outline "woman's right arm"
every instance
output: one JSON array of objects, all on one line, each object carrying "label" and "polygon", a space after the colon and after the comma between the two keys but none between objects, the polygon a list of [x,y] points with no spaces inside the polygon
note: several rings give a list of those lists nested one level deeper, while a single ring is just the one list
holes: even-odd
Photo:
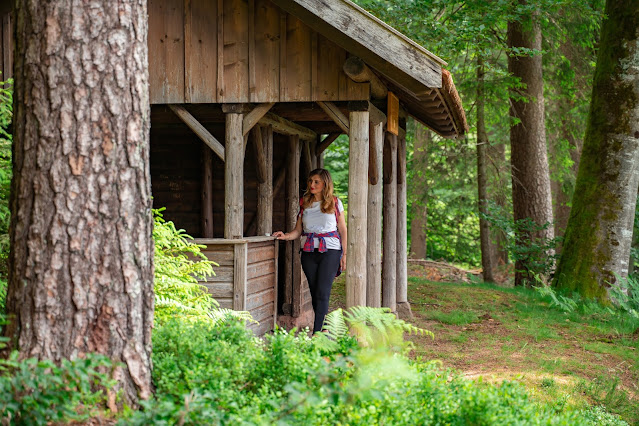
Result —
[{"label": "woman's right arm", "polygon": [[300,237],[302,233],[302,220],[300,216],[297,221],[296,225],[294,229],[288,233],[284,233],[281,231],[277,231],[272,235],[279,240],[292,240],[296,239]]}]

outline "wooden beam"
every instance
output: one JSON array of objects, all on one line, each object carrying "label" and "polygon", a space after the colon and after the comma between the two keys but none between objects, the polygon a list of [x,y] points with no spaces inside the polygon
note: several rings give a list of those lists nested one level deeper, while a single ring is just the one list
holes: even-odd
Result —
[{"label": "wooden beam", "polygon": [[371,97],[375,99],[383,99],[387,97],[388,90],[384,83],[379,79],[361,59],[355,56],[350,56],[343,65],[344,72],[354,81],[360,83],[369,82],[371,90]]},{"label": "wooden beam", "polygon": [[370,126],[369,163],[369,176],[367,212],[367,279],[366,302],[368,307],[381,307],[382,275],[382,213],[383,193],[381,179],[376,178],[373,183],[370,178],[370,175],[381,176],[382,170],[382,157],[384,133],[382,123],[378,123]]},{"label": "wooden beam", "polygon": [[266,103],[264,104],[260,104],[256,107],[244,117],[243,124],[243,135],[246,135],[262,118],[276,103]]},{"label": "wooden beam", "polygon": [[267,159],[265,154],[262,128],[258,125],[253,128],[251,132],[251,137],[254,149],[256,162],[257,178],[259,184],[267,182]]},{"label": "wooden beam", "polygon": [[443,86],[441,69],[445,62],[416,43],[350,1],[338,0],[272,0],[277,6],[302,20],[305,24],[354,55],[359,57],[377,71],[387,76],[392,77],[394,81],[413,93],[422,93],[428,88]]},{"label": "wooden beam", "polygon": [[376,106],[369,102],[369,108],[370,122],[373,124],[380,124],[378,123],[386,124],[387,120],[387,118],[386,114],[376,107]]},{"label": "wooden beam", "polygon": [[[297,216],[299,209],[299,173],[300,151],[300,141],[298,136],[290,136],[287,162],[286,169],[286,192],[285,231],[293,230],[297,220]],[[300,262],[299,251],[299,238],[294,241],[286,242],[285,275],[285,303],[286,313],[294,317],[299,316],[301,306],[301,277],[296,262]]]},{"label": "wooden beam", "polygon": [[319,143],[316,149],[316,154],[318,157],[321,156],[325,149],[333,143],[342,133],[335,132],[328,135]]},{"label": "wooden beam", "polygon": [[174,104],[169,104],[170,109],[207,145],[211,148],[216,155],[223,161],[225,161],[225,148],[205,127],[182,106]]},{"label": "wooden beam", "polygon": [[201,214],[201,233],[203,238],[214,238],[213,213],[213,161],[212,152],[207,145],[202,145],[202,167]]},{"label": "wooden beam", "polygon": [[298,136],[302,140],[315,140],[317,136],[315,132],[305,127],[299,125],[293,122],[269,112],[264,115],[259,121],[260,124],[264,126],[272,126],[274,132],[285,135],[292,136]]},{"label": "wooden beam", "polygon": [[307,141],[303,143],[302,152],[302,157],[304,164],[306,175],[310,174],[311,171],[314,170],[313,168],[310,150],[310,143],[311,142]]},{"label": "wooden beam", "polygon": [[261,130],[262,141],[256,140],[256,143],[261,143],[263,147],[263,153],[265,165],[265,182],[258,184],[257,219],[257,235],[272,235],[273,205],[273,132],[272,127],[266,127]]},{"label": "wooden beam", "polygon": [[226,148],[225,171],[225,219],[224,236],[228,239],[233,239],[242,238],[244,217],[243,175],[244,153],[242,129],[243,114],[233,113],[228,113],[226,116]]},{"label": "wooden beam", "polygon": [[397,136],[390,133],[386,132],[383,150],[383,247],[382,251],[383,255],[382,260],[382,306],[390,308],[392,312],[396,312],[396,289],[397,257],[397,180],[396,176],[397,170]]},{"label": "wooden beam", "polygon": [[407,296],[407,213],[406,209],[407,205],[406,159],[406,142],[405,138],[399,138],[397,152],[397,234],[396,291],[397,312],[401,319],[410,319],[412,315]]},{"label": "wooden beam", "polygon": [[341,128],[344,133],[349,134],[350,130],[350,122],[348,118],[344,115],[334,103],[330,102],[326,102],[318,101],[317,103],[336,124]]},{"label": "wooden beam", "polygon": [[366,306],[367,259],[367,204],[368,186],[367,182],[369,149],[369,110],[355,110],[351,109],[349,118],[351,123],[349,136],[350,140],[349,157],[349,197],[346,284],[346,307],[361,306]]}]

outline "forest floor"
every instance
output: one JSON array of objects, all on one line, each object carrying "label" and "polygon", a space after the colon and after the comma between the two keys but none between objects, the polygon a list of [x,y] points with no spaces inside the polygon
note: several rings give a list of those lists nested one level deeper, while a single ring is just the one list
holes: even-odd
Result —
[{"label": "forest floor", "polygon": [[[425,360],[439,360],[444,368],[453,368],[465,377],[496,383],[506,380],[512,380],[522,383],[536,400],[555,404],[558,410],[565,406],[581,408],[587,404],[604,405],[609,411],[621,415],[628,423],[639,425],[639,328],[617,315],[611,315],[603,311],[565,313],[551,305],[533,290],[499,285],[479,284],[476,279],[465,279],[463,283],[432,281],[432,269],[412,263],[409,267],[409,282],[408,295],[414,317],[411,322],[417,326],[432,331],[436,337],[412,336],[408,338],[415,344],[411,356]],[[345,306],[344,278],[344,274],[334,283],[330,310]]]}]

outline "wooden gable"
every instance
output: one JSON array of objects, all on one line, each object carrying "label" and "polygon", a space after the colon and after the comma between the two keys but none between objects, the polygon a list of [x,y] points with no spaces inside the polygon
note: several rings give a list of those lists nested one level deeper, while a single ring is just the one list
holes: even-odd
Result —
[{"label": "wooden gable", "polygon": [[369,83],[357,83],[348,78],[341,68],[349,54],[345,50],[311,29],[294,16],[282,11],[269,0],[149,0],[149,52],[150,100],[152,104],[193,103],[301,102],[367,100],[370,96]]}]

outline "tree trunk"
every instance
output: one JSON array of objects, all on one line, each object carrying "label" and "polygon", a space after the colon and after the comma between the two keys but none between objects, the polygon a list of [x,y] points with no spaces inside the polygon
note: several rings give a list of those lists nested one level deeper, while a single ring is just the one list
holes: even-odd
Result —
[{"label": "tree trunk", "polygon": [[477,64],[477,77],[478,81],[476,106],[477,110],[477,165],[478,187],[478,207],[480,215],[480,240],[483,276],[483,280],[487,282],[494,282],[493,269],[493,246],[491,242],[490,227],[488,221],[481,216],[488,214],[487,177],[487,170],[486,163],[488,140],[485,126],[484,95],[484,66],[482,57],[478,55]]},{"label": "tree trunk", "polygon": [[426,175],[428,164],[428,153],[429,133],[428,129],[419,122],[415,122],[415,130],[413,160],[413,178],[410,186],[412,194],[412,210],[410,258],[426,259],[427,219],[427,195],[428,191]]},{"label": "tree trunk", "polygon": [[[492,145],[487,145],[487,153],[490,166],[488,169],[491,184],[490,186],[496,206],[505,214],[509,214],[510,209],[508,205],[508,187],[509,171],[507,165],[505,144],[503,142]],[[508,263],[507,236],[505,231],[494,226],[491,230],[491,241],[494,241],[492,253],[493,257],[493,267],[497,267]]]},{"label": "tree trunk", "polygon": [[[509,72],[522,83],[521,93],[511,96],[511,116],[519,119],[519,123],[511,127],[510,137],[511,143],[512,182],[514,221],[520,221],[530,218],[538,226],[553,222],[552,203],[545,133],[542,64],[541,53],[530,56],[517,56],[513,53],[508,59]],[[508,23],[508,46],[512,48],[521,47],[541,51],[542,36],[537,12],[527,20]],[[534,240],[552,239],[554,235],[552,225],[538,231],[520,233],[516,237],[520,246],[530,247]],[[530,259],[520,257],[516,262],[515,285],[523,285],[531,283],[532,279]]]},{"label": "tree trunk", "polygon": [[65,0],[50,2],[36,0],[16,3],[16,25],[14,117],[14,162],[11,204],[11,247],[7,311],[11,320],[4,333],[11,339],[9,348],[19,350],[21,358],[34,357],[59,361],[65,358],[79,358],[90,352],[101,353],[124,365],[113,373],[127,403],[132,404],[151,395],[150,353],[154,303],[153,292],[153,253],[149,160],[149,136],[150,114],[148,89],[147,26],[147,9],[145,0],[122,0],[116,4],[105,0],[90,3]]},{"label": "tree trunk", "polygon": [[556,283],[558,287],[577,291],[586,297],[606,300],[608,287],[617,283],[617,276],[623,278],[628,275],[628,264],[639,181],[639,31],[639,3],[615,0],[607,0],[605,14],[607,18],[603,23],[587,129],[580,164],[571,214],[566,232],[563,251],[556,274]]}]

